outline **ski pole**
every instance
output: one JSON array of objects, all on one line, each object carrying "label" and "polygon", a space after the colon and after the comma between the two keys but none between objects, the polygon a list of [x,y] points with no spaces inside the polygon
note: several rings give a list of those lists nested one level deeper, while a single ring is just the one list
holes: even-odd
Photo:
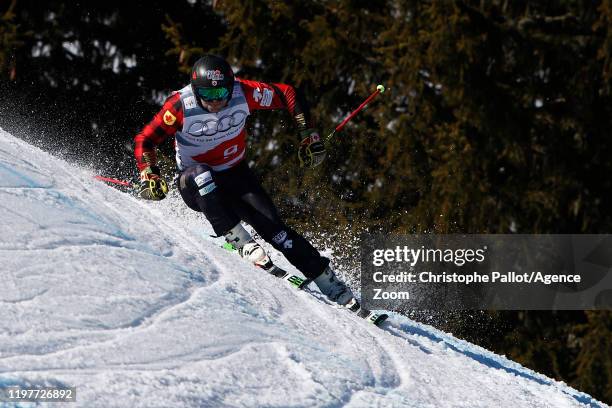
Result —
[{"label": "ski pole", "polygon": [[338,125],[336,127],[325,139],[326,144],[336,133],[341,131],[348,122],[359,112],[380,93],[384,93],[385,88],[382,84],[378,84],[374,92],[366,99],[352,112]]},{"label": "ski pole", "polygon": [[136,185],[132,182],[106,177],[105,177],[97,175],[93,178],[103,181],[120,185],[124,186],[133,187]]}]

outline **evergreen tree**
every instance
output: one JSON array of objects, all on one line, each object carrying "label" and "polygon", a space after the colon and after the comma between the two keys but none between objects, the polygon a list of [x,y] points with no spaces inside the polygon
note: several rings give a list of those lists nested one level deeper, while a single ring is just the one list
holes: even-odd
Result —
[{"label": "evergreen tree", "polygon": [[612,314],[608,311],[591,311],[586,312],[587,322],[577,327],[580,335],[580,350],[575,363],[576,378],[573,382],[577,388],[593,395],[596,395],[603,400],[608,402],[612,401]]},{"label": "evergreen tree", "polygon": [[22,42],[18,33],[18,26],[15,22],[15,16],[14,11],[16,4],[16,0],[12,0],[6,10],[0,10],[1,13],[0,18],[0,80],[14,80],[16,76],[16,68],[14,56],[17,48],[21,46]]},{"label": "evergreen tree", "polygon": [[[182,31],[197,41],[201,47],[210,48],[224,32],[220,19],[207,2],[176,1],[170,8],[165,2],[135,1],[128,8],[120,1],[87,2],[77,5],[58,0],[42,3],[31,0],[19,0],[13,10],[13,21],[22,37],[23,45],[14,56],[20,71],[12,84],[2,83],[3,113],[0,117],[0,126],[12,132],[43,144],[52,151],[62,150],[69,159],[93,165],[109,176],[132,177],[134,170],[132,144],[133,137],[158,109],[159,105],[168,94],[189,81],[188,76],[178,71],[179,55],[166,54],[173,44],[161,27],[170,25],[172,21],[180,21]],[[168,152],[173,148],[169,143],[164,148]],[[32,35],[23,36],[28,30]]]}]

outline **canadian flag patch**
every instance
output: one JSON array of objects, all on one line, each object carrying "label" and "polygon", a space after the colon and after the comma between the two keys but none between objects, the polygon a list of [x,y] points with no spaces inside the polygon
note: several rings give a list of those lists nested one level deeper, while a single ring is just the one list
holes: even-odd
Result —
[{"label": "canadian flag patch", "polygon": [[176,120],[176,116],[172,114],[172,113],[168,110],[167,109],[163,116],[163,120],[166,125],[170,126],[174,124]]}]

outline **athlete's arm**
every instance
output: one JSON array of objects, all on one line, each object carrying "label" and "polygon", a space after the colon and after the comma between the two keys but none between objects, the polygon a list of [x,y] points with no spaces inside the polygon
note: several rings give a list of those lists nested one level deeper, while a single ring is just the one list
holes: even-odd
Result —
[{"label": "athlete's arm", "polygon": [[322,163],[326,155],[326,149],[318,133],[314,128],[305,99],[290,85],[277,83],[267,83],[238,79],[241,85],[249,106],[249,110],[270,109],[287,109],[291,114],[298,127],[298,134],[300,138],[300,145],[298,151],[298,156],[301,166],[311,167],[315,167]]},{"label": "athlete's arm", "polygon": [[183,111],[179,93],[177,92],[170,96],[165,102],[161,109],[134,139],[135,143],[134,153],[136,160],[139,173],[148,167],[156,166],[157,162],[156,151],[155,147],[163,142],[169,137],[173,136],[176,132],[182,128],[183,120]]},{"label": "athlete's arm", "polygon": [[308,106],[300,92],[290,85],[279,83],[265,83],[237,78],[242,87],[244,93],[250,110],[287,109],[294,119],[300,130],[312,127]]}]

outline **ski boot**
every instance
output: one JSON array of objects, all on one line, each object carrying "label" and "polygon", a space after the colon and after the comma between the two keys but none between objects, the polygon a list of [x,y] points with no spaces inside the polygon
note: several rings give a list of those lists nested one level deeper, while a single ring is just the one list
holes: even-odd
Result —
[{"label": "ski boot", "polygon": [[238,249],[238,253],[239,253],[241,257],[249,261],[258,267],[266,271],[270,272],[275,266],[272,262],[267,254],[260,244],[253,240],[251,240]]},{"label": "ski boot", "polygon": [[337,278],[329,266],[323,271],[323,273],[313,280],[323,294],[327,296],[330,300],[355,312],[359,310],[360,306],[359,302],[355,298],[352,292],[348,286]]},{"label": "ski boot", "polygon": [[360,304],[354,296],[351,290],[343,282],[339,281],[329,266],[328,266],[320,276],[314,279],[314,281],[324,295],[338,304],[343,306],[367,321],[372,324],[379,326],[389,317],[386,313],[378,313],[362,308]]},{"label": "ski boot", "polygon": [[239,254],[243,258],[251,262],[256,266],[269,272],[274,268],[274,265],[261,245],[256,242],[240,223],[224,235],[226,240]]},{"label": "ski boot", "polygon": [[271,260],[262,246],[253,239],[240,223],[225,234],[226,242],[239,253],[241,257],[251,262],[257,267],[262,269],[276,277],[286,280],[292,285],[299,289],[301,289],[309,283],[309,280],[291,274],[275,265]]}]

